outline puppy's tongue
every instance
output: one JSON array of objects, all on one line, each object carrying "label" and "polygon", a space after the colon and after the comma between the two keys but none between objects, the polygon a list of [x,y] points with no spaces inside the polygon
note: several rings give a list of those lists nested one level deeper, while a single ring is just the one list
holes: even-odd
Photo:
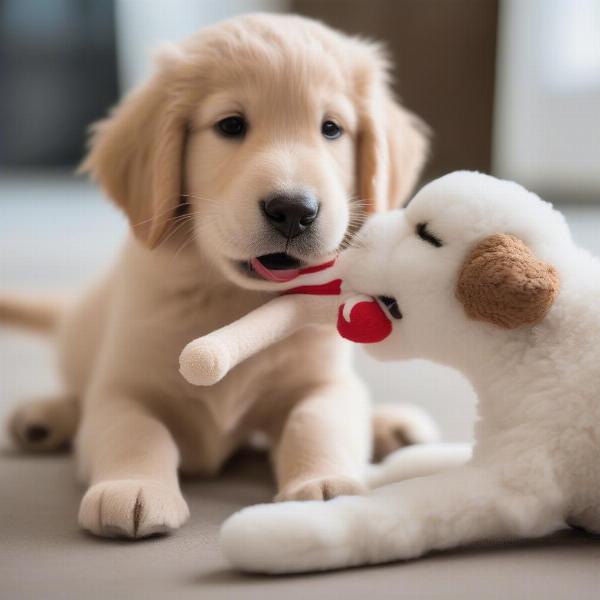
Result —
[{"label": "puppy's tongue", "polygon": [[299,268],[271,270],[264,266],[258,258],[251,258],[250,263],[254,271],[264,279],[269,281],[278,282],[285,282],[290,281],[300,275],[302,270]]},{"label": "puppy's tongue", "polygon": [[284,258],[287,263],[292,262],[300,262],[293,259],[290,261],[289,257],[284,257],[277,255],[270,255],[268,259],[271,269],[264,264],[263,260],[268,260],[265,256],[262,260],[257,257],[250,259],[250,264],[255,273],[267,281],[282,283],[291,281],[301,275],[314,273],[330,268],[335,262],[335,257],[324,263],[307,267],[293,266],[286,268],[274,268],[278,263],[281,264],[281,259]]}]

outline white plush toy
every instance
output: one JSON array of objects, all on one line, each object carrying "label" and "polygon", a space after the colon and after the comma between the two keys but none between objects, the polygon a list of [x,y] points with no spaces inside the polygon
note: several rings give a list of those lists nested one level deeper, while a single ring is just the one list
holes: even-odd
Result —
[{"label": "white plush toy", "polygon": [[[345,289],[384,300],[393,325],[386,338],[367,347],[380,360],[427,359],[457,368],[471,381],[479,397],[479,413],[473,457],[465,464],[431,475],[409,479],[374,490],[365,496],[340,497],[328,502],[296,502],[250,507],[232,516],[223,527],[221,537],[223,551],[234,566],[245,571],[279,573],[321,570],[414,558],[427,552],[483,540],[542,536],[572,525],[600,534],[600,261],[574,244],[562,214],[519,185],[476,173],[456,172],[424,186],[405,210],[376,216],[369,221],[353,247],[342,254],[336,265]],[[311,320],[322,322],[336,317],[337,303],[330,297],[283,296],[236,323],[188,347],[182,357],[182,371],[193,379],[195,369],[207,358],[215,376],[252,352],[253,324],[259,324],[258,347]],[[416,449],[401,450],[394,460],[409,464]],[[246,340],[240,352],[234,351],[238,339]]]}]

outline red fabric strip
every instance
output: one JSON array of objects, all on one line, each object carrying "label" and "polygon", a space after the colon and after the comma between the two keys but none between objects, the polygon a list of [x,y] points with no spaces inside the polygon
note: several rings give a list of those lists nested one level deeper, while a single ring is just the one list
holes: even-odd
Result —
[{"label": "red fabric strip", "polygon": [[326,263],[305,268],[300,270],[300,275],[313,273],[321,271],[325,269],[329,268],[335,264],[336,259],[332,259],[332,260]]},{"label": "red fabric strip", "polygon": [[299,286],[283,292],[282,295],[295,294],[322,295],[341,295],[341,287],[342,279],[336,279],[323,284]]}]

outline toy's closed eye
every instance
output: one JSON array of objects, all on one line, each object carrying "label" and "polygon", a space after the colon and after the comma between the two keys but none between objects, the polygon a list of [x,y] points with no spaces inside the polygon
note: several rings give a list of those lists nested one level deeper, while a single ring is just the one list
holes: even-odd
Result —
[{"label": "toy's closed eye", "polygon": [[419,223],[416,227],[415,231],[418,236],[423,240],[437,248],[444,246],[442,242],[437,236],[433,234],[429,231],[427,223]]}]

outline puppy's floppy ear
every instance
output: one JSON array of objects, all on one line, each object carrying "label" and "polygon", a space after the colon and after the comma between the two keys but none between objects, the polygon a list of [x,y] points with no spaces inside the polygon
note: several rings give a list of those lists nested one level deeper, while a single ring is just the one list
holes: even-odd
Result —
[{"label": "puppy's floppy ear", "polygon": [[429,127],[418,117],[392,100],[388,98],[386,112],[387,117],[386,140],[390,156],[390,176],[387,203],[383,209],[392,209],[402,205],[407,201],[419,178],[427,156],[429,141]]},{"label": "puppy's floppy ear", "polygon": [[474,319],[490,323],[505,329],[513,329],[526,325],[532,325],[541,321],[549,310],[560,290],[560,279],[554,267],[537,259],[523,242],[515,236],[503,234],[496,234],[485,238],[470,252],[460,271],[456,293],[468,316]]},{"label": "puppy's floppy ear", "polygon": [[93,128],[90,152],[79,170],[89,172],[111,198],[126,214],[136,237],[151,248],[155,247],[174,224],[173,218],[180,202],[182,177],[182,162],[187,125],[174,97],[168,93],[172,90],[171,73],[173,65],[168,62],[169,57],[163,55],[159,69],[149,81],[129,94],[108,118],[96,124]]},{"label": "puppy's floppy ear", "polygon": [[360,79],[360,94],[363,98],[359,119],[357,166],[358,170],[358,195],[365,203],[367,212],[376,212],[394,208],[402,204],[408,197],[417,181],[426,158],[428,145],[428,129],[424,122],[404,108],[393,99],[385,72],[387,68],[384,61],[378,70],[371,64],[371,72]]}]

